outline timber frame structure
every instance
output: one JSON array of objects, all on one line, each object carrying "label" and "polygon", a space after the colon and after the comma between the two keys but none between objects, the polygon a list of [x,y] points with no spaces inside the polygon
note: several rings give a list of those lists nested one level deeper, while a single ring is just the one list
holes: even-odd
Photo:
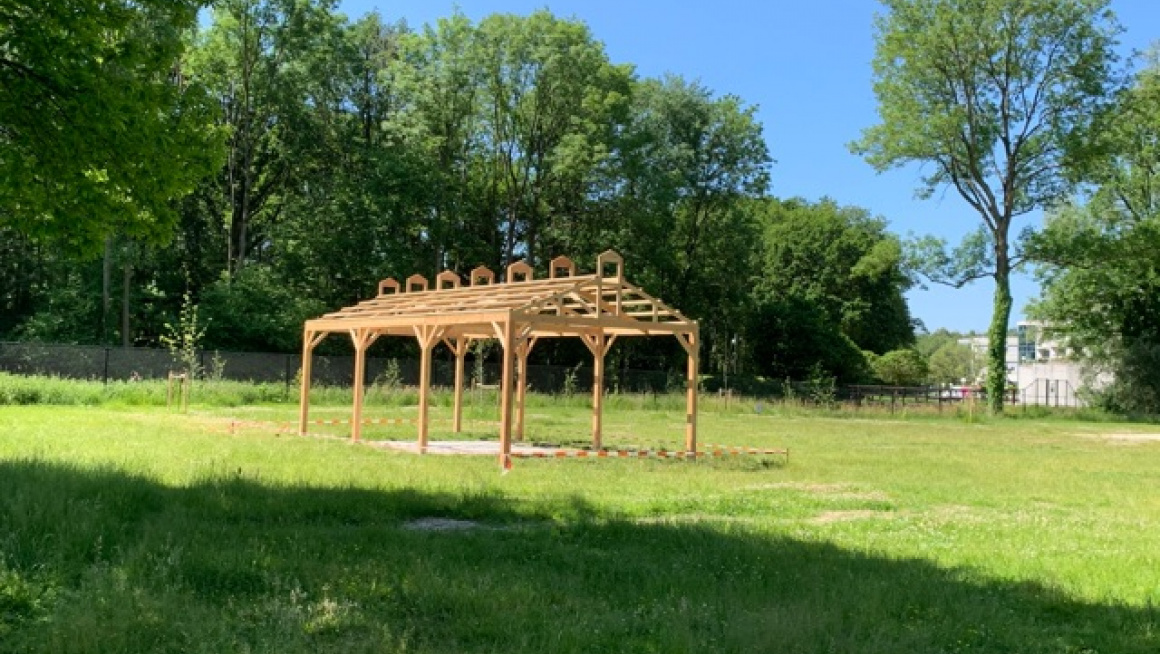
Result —
[{"label": "timber frame structure", "polygon": [[381,336],[416,337],[420,348],[418,451],[425,452],[428,444],[429,402],[432,350],[442,342],[456,355],[453,431],[461,432],[465,358],[471,341],[496,338],[502,346],[499,465],[509,466],[513,433],[517,440],[523,439],[527,357],[539,338],[580,337],[594,356],[592,447],[602,448],[602,408],[605,355],[618,337],[673,335],[688,354],[685,450],[695,456],[699,325],[625,280],[623,257],[609,250],[598,256],[596,273],[577,276],[575,264],[565,256],[551,260],[548,279],[535,279],[532,267],[523,261],[508,265],[505,283],[497,283],[493,272],[483,266],[472,270],[466,286],[456,272],[446,271],[437,275],[433,289],[422,275],[412,275],[402,284],[390,277],[380,282],[377,297],[305,322],[302,357],[299,434],[307,434],[312,350],[330,333],[345,333],[351,336],[355,351],[351,439],[360,439],[367,348]]}]

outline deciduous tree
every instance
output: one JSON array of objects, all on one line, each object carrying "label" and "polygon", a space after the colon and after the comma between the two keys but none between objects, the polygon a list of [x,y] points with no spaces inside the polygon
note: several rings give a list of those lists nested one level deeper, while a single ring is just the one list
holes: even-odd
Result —
[{"label": "deciduous tree", "polygon": [[11,0],[0,7],[0,226],[7,225],[73,254],[97,255],[112,232],[153,241],[166,241],[176,219],[175,202],[216,166],[221,134],[212,128],[204,95],[196,84],[189,85],[179,64],[185,34],[195,26],[199,0]]},{"label": "deciduous tree", "polygon": [[1005,340],[1011,308],[1010,275],[1021,256],[1011,233],[1015,219],[1035,209],[1052,205],[1067,190],[1068,170],[1084,163],[1091,126],[1109,100],[1116,58],[1113,50],[1119,27],[1105,0],[883,0],[887,11],[876,19],[874,74],[881,123],[868,129],[852,147],[880,171],[915,162],[927,166],[920,193],[928,196],[940,188],[951,187],[978,213],[983,225],[955,254],[927,257],[927,272],[932,279],[958,285],[989,275],[995,282],[994,304],[989,336],[987,385],[990,410],[1001,413],[1005,382]]},{"label": "deciduous tree", "polygon": [[1047,322],[1056,334],[1068,340],[1075,353],[1093,366],[1093,372],[1114,372],[1115,379],[1101,397],[1110,410],[1160,413],[1160,259],[1160,166],[1160,60],[1154,50],[1148,66],[1137,76],[1135,84],[1123,95],[1116,111],[1102,131],[1107,158],[1094,171],[1095,190],[1087,201],[1051,214],[1045,231],[1034,240],[1031,254],[1046,263],[1039,272],[1044,289],[1042,300],[1033,307],[1033,314]]}]

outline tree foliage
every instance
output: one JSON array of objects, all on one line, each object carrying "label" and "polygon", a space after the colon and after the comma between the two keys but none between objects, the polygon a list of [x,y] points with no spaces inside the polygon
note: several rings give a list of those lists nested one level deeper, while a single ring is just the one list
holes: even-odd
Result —
[{"label": "tree foliage", "polygon": [[55,0],[11,0],[0,9],[0,225],[75,254],[96,254],[110,233],[154,241],[166,241],[177,219],[173,204],[218,163],[220,133],[210,127],[206,99],[199,85],[189,80],[180,66],[184,35],[194,27],[200,2],[185,0]]},{"label": "tree foliage", "polygon": [[927,381],[930,370],[926,358],[914,349],[902,349],[891,351],[873,358],[871,365],[874,376],[884,384],[896,386],[914,386],[923,384]]},{"label": "tree foliage", "polygon": [[934,384],[958,384],[965,383],[972,384],[976,382],[981,368],[981,363],[971,347],[957,342],[946,342],[928,356],[929,380]]},{"label": "tree foliage", "polygon": [[[633,280],[700,322],[704,368],[806,378],[813,373],[859,381],[868,375],[862,349],[883,353],[913,343],[900,248],[881,220],[858,208],[769,198],[771,159],[754,105],[675,75],[641,79],[629,64],[613,62],[586,24],[539,10],[526,16],[494,15],[475,22],[458,13],[417,30],[372,13],[349,21],[331,0],[221,0],[196,28],[191,15],[175,14],[171,27],[189,43],[180,58],[180,85],[164,79],[184,103],[198,97],[199,135],[224,140],[223,157],[204,147],[209,167],[189,168],[191,192],[167,202],[169,243],[161,248],[132,229],[113,229],[104,261],[81,262],[22,232],[0,242],[5,277],[0,279],[0,334],[82,342],[157,344],[184,307],[198,306],[207,348],[294,351],[304,317],[366,298],[382,277],[469,270],[482,264],[500,272],[514,260],[528,259],[543,274],[551,257],[566,253],[583,266],[608,247],[624,253]],[[613,370],[679,364],[685,355],[673,342],[618,343],[608,364]],[[537,346],[536,357],[570,366],[589,357],[578,343],[554,342]],[[112,325],[112,297],[121,305],[123,319]],[[157,8],[147,1],[131,5],[146,13]]]},{"label": "tree foliage", "polygon": [[1092,124],[1102,115],[1115,77],[1113,48],[1119,27],[1105,0],[884,0],[887,10],[876,22],[875,90],[882,122],[866,130],[853,149],[880,171],[916,162],[927,166],[919,193],[927,197],[940,188],[952,187],[979,215],[982,225],[954,255],[935,256],[926,270],[933,279],[959,285],[984,275],[994,278],[995,292],[988,356],[988,395],[991,411],[1001,412],[1005,380],[1004,347],[1012,301],[1009,276],[1022,257],[1011,233],[1014,220],[1034,209],[1045,207],[1061,199],[1074,172],[1083,170],[1093,154]]},{"label": "tree foliage", "polygon": [[[760,264],[753,283],[753,295],[756,311],[747,336],[751,343],[770,340],[783,342],[759,345],[758,369],[767,369],[771,374],[796,376],[817,362],[844,381],[856,381],[864,372],[861,349],[880,354],[914,344],[914,328],[903,294],[910,282],[904,271],[899,240],[887,232],[885,222],[856,207],[842,207],[827,199],[812,204],[801,200],[778,201],[770,199],[763,202]],[[817,346],[800,347],[816,338]]]},{"label": "tree foliage", "polygon": [[1044,288],[1043,299],[1033,309],[1034,314],[1047,322],[1097,372],[1112,372],[1116,379],[1101,397],[1109,409],[1160,414],[1160,264],[1155,253],[1160,252],[1160,97],[1160,64],[1154,52],[1148,66],[1138,75],[1133,86],[1121,96],[1117,110],[1102,132],[1108,157],[1096,168],[1093,178],[1097,186],[1087,201],[1052,213],[1045,231],[1034,240],[1031,252],[1046,265],[1039,271]]}]

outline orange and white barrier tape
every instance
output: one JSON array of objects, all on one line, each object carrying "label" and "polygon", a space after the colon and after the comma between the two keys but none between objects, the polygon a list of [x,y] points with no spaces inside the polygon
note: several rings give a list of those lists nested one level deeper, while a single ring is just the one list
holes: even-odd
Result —
[{"label": "orange and white barrier tape", "polygon": [[756,448],[741,446],[730,446],[722,445],[706,444],[702,446],[703,450],[702,454],[715,456],[736,455],[748,454],[749,455],[784,455],[788,461],[789,455],[789,449],[770,449]]},{"label": "orange and white barrier tape", "polygon": [[[296,433],[299,425],[298,421],[283,421],[279,422],[265,421],[250,421],[234,420],[230,422],[229,433],[235,433],[238,428],[264,428],[273,427],[279,433]],[[418,418],[362,418],[359,423],[363,425],[418,425]],[[335,418],[333,419],[314,419],[306,421],[308,425],[349,425],[352,421],[347,418]],[[464,421],[471,426],[488,425],[498,425],[498,422],[478,420]],[[431,420],[431,422],[450,422],[450,419]]]},{"label": "orange and white barrier tape", "polygon": [[[417,423],[417,419],[413,418],[364,418],[360,420],[360,424],[367,425],[412,425]],[[352,420],[343,418],[344,419],[320,419],[308,420],[306,424],[315,425],[349,425]],[[297,422],[287,422],[278,423],[281,426],[297,426]]]},{"label": "orange and white barrier tape", "polygon": [[[414,425],[418,423],[418,418],[363,418],[359,422],[364,425]],[[349,425],[352,420],[345,418],[337,419],[318,419],[308,420],[306,424],[315,425]],[[471,420],[465,422],[472,425],[487,424],[487,425],[498,424],[498,422],[488,421]],[[298,421],[284,421],[276,424],[282,427],[289,426],[297,427]],[[450,422],[450,419],[432,419],[431,422]]]},{"label": "orange and white barrier tape", "polygon": [[764,449],[744,447],[707,446],[698,452],[640,449],[642,450],[582,450],[560,449],[541,451],[514,451],[509,455],[513,458],[542,459],[585,458],[655,458],[691,459],[700,457],[752,455],[784,455],[788,461],[789,449]]}]

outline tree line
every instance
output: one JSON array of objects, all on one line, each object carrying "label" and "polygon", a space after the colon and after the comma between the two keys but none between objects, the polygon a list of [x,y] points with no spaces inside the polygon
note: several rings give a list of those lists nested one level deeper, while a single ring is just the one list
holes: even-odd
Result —
[{"label": "tree line", "polygon": [[[898,240],[880,219],[859,208],[773,197],[768,191],[772,160],[752,104],[675,75],[644,79],[628,64],[614,63],[585,24],[540,10],[527,16],[493,15],[474,23],[459,13],[418,29],[373,13],[350,20],[326,0],[221,0],[198,25],[194,3],[68,1],[50,6],[23,2],[13,33],[37,20],[39,33],[19,35],[104,61],[84,78],[112,101],[89,89],[29,81],[29,89],[5,86],[6,155],[21,148],[38,158],[24,178],[8,177],[4,225],[1,338],[130,345],[158,345],[186,303],[198,305],[207,349],[296,351],[303,319],[367,298],[382,277],[469,270],[483,264],[501,272],[511,261],[526,260],[541,273],[555,255],[566,254],[583,265],[608,247],[623,253],[632,280],[701,322],[708,369],[799,377],[816,368],[850,381],[867,374],[862,350],[884,353],[914,343],[914,330],[902,293],[908,286]],[[623,366],[662,367],[678,355],[677,348],[640,342],[617,347]],[[32,45],[8,50],[36,75],[71,75],[66,62],[32,61]],[[117,14],[105,34],[86,44],[70,32],[101,12]],[[134,145],[123,170],[75,153],[109,146],[112,158],[124,140]],[[58,102],[77,106],[76,115],[40,115],[43,130],[21,131],[20,118]],[[59,170],[94,187],[37,195],[39,180],[60,179]],[[562,364],[583,359],[583,350],[562,343],[540,354]],[[124,54],[151,51],[148,70]],[[105,70],[143,77],[131,84]],[[142,98],[136,86],[157,90]],[[20,193],[43,201],[25,204]]]},{"label": "tree line", "polygon": [[[1157,93],[1155,60],[1133,79],[1118,66],[1114,40],[1121,29],[1105,0],[886,0],[874,28],[877,52],[873,72],[881,120],[850,147],[880,170],[915,162],[925,164],[921,194],[953,190],[979,212],[980,228],[956,247],[928,238],[902,244],[881,218],[861,208],[770,195],[773,161],[752,104],[677,75],[649,78],[610,58],[585,23],[540,11],[524,16],[496,14],[475,22],[458,13],[417,29],[374,13],[348,19],[331,0],[217,0],[200,19],[201,0],[12,0],[0,14],[0,338],[151,346],[171,337],[180,316],[199,315],[204,348],[285,352],[298,349],[302,320],[369,297],[379,279],[526,261],[542,273],[551,257],[565,253],[582,265],[610,247],[625,255],[629,278],[701,322],[706,370],[796,379],[820,375],[865,382],[915,358],[915,326],[902,293],[922,278],[958,286],[987,276],[996,282],[987,383],[1001,389],[1012,271],[1035,262],[1044,283],[1045,295],[1033,310],[1092,363],[1117,373],[1109,407],[1156,411],[1160,406],[1158,303],[1155,280]],[[680,354],[661,343],[618,344],[612,365],[665,368]],[[583,349],[564,342],[536,349],[541,362],[572,364],[586,359]],[[1019,228],[1018,218],[1040,208],[1052,216],[1045,229]],[[376,348],[409,348],[391,338]],[[1002,392],[992,392],[993,409],[1001,410]]]}]

